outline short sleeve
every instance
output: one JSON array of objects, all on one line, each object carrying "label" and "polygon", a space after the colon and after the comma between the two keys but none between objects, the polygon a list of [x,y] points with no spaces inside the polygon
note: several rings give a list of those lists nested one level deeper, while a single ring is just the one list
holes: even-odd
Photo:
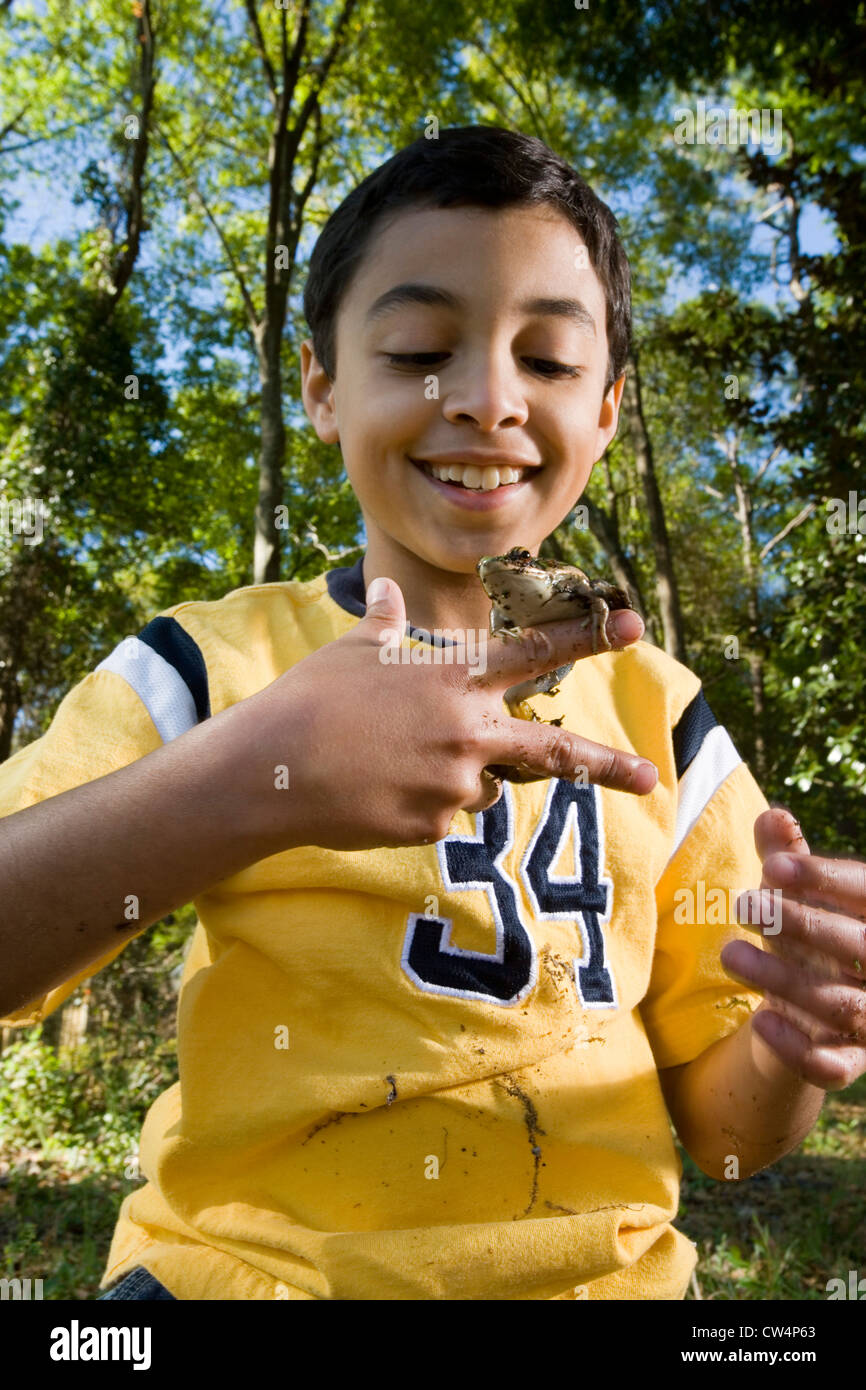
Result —
[{"label": "short sleeve", "polygon": [[720,960],[721,948],[730,940],[743,939],[766,950],[762,936],[736,923],[735,906],[739,893],[759,887],[763,868],[754,843],[754,822],[769,804],[724,729],[717,724],[701,695],[694,702],[688,748],[678,748],[679,810],[675,850],[656,887],[657,932],[650,986],[639,1008],[659,1070],[687,1063],[742,1025],[761,1002],[761,994],[743,987],[727,974]]},{"label": "short sleeve", "polygon": [[[102,667],[89,674],[63,698],[46,733],[0,765],[0,819],[30,806],[118,770],[160,747],[163,741],[146,706],[129,682],[114,670]],[[41,1022],[71,995],[82,981],[99,972],[119,955],[133,937],[126,938],[122,944],[88,965],[74,977],[0,1021],[5,1026],[25,1027]],[[58,885],[58,902],[62,904],[62,885]]]}]

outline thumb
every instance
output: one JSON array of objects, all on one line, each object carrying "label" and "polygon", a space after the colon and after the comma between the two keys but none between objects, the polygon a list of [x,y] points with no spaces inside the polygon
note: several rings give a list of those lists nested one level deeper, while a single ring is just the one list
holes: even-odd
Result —
[{"label": "thumb", "polygon": [[406,613],[404,597],[399,586],[395,581],[385,577],[372,579],[366,590],[366,612],[364,622],[372,620],[382,625],[382,631],[393,630],[397,635],[398,639],[402,639],[406,623]]}]

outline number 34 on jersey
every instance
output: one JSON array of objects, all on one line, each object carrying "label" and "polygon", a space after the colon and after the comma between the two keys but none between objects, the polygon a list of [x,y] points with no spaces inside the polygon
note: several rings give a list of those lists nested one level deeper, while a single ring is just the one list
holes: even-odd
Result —
[{"label": "number 34 on jersey", "polygon": [[[502,796],[494,806],[476,815],[474,835],[450,835],[436,845],[443,883],[449,893],[481,889],[487,896],[496,929],[496,950],[491,954],[462,949],[451,943],[451,919],[410,913],[402,958],[404,972],[422,991],[505,1005],[518,1004],[535,986],[538,971],[533,938],[523,915],[523,896],[504,864],[514,845],[515,811],[511,783],[504,782]],[[555,779],[550,784],[544,808],[518,869],[535,920],[571,920],[582,937],[583,954],[575,960],[575,984],[581,1003],[588,1008],[616,1007],[614,981],[605,959],[604,927],[611,917],[612,882],[602,874],[603,851],[599,788]],[[551,872],[570,838],[578,873],[565,877]]]}]

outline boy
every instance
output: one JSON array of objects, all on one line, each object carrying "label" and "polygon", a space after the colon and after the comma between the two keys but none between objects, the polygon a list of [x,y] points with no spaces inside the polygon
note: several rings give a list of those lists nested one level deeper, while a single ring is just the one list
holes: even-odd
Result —
[{"label": "boy", "polygon": [[[539,545],[570,512],[616,428],[629,330],[629,273],[610,212],[541,141],[493,128],[461,128],[409,145],[362,183],[329,220],[314,251],[304,305],[313,338],[302,349],[303,403],[320,439],[339,444],[366,521],[365,560],[312,581],[244,588],[215,603],[182,603],[126,641],[63,701],[49,732],[0,771],[7,939],[31,947],[0,1005],[19,1023],[35,1022],[170,908],[194,897],[200,920],[184,972],[178,1022],[180,1080],[150,1108],[139,1153],[147,1184],[124,1201],[102,1285],[116,1297],[347,1299],[682,1299],[696,1261],[694,1246],[674,1228],[680,1171],[665,1103],[694,1159],[713,1177],[744,1177],[796,1146],[815,1122],[826,1087],[848,1084],[866,1060],[828,1029],[855,1026],[862,973],[794,964],[735,942],[727,975],[719,948],[747,930],[679,918],[680,893],[742,890],[757,882],[763,856],[790,843],[807,867],[806,891],[821,899],[829,879],[784,814],[776,818],[706,704],[695,676],[644,642],[636,614],[612,614],[613,651],[594,656],[581,624],[551,624],[488,647],[486,666],[380,661],[388,636],[411,618],[413,651],[435,655],[430,629],[482,630],[490,611],[474,569],[479,556]],[[501,700],[507,686],[580,657],[556,696],[536,699],[537,713],[563,727],[510,719]],[[814,912],[828,956],[854,955],[854,921]],[[62,925],[41,878],[52,864],[65,881]],[[534,782],[500,782],[482,769],[505,763],[536,774]],[[805,914],[791,901],[781,923],[795,940]],[[815,1043],[814,1018],[822,1016],[833,1046]],[[761,987],[781,997],[768,1013]]]}]

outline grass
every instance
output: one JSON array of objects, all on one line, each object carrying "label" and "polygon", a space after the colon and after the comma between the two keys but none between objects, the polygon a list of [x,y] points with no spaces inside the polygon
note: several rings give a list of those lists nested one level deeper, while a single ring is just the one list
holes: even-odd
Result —
[{"label": "grass", "polygon": [[141,1185],[137,1157],[138,1138],[145,1111],[156,1094],[176,1078],[176,1055],[172,1044],[151,1045],[146,1058],[123,1058],[86,1043],[73,1057],[44,1043],[37,1028],[0,1056],[0,1276],[42,1279],[44,1299],[96,1299],[122,1198]]},{"label": "grass", "polygon": [[827,1300],[827,1281],[841,1277],[847,1284],[848,1270],[859,1270],[859,1277],[866,1275],[866,1207],[862,1198],[866,1187],[866,1076],[842,1092],[828,1094],[817,1124],[798,1149],[765,1170],[741,1182],[717,1182],[705,1176],[682,1150],[683,1178],[678,1228],[698,1245],[697,1278],[686,1297],[731,1301]]},{"label": "grass", "polygon": [[6,1176],[6,1184],[0,1191],[0,1241],[2,1245],[2,1275],[44,1279],[43,1295],[46,1300],[96,1300],[121,1200],[139,1183],[91,1177],[71,1178],[57,1161],[40,1164],[37,1171]]},{"label": "grass", "polygon": [[176,974],[183,960],[195,912],[183,909],[129,944],[121,957],[85,986],[92,1018],[85,1041],[75,1050],[57,1046],[59,1010],[40,1027],[20,1031],[0,1057],[0,1277],[42,1279],[44,1299],[94,1300],[104,1271],[120,1204],[126,1195],[141,1185],[136,1152],[144,1116],[155,1098],[177,1080],[176,1011]]}]

